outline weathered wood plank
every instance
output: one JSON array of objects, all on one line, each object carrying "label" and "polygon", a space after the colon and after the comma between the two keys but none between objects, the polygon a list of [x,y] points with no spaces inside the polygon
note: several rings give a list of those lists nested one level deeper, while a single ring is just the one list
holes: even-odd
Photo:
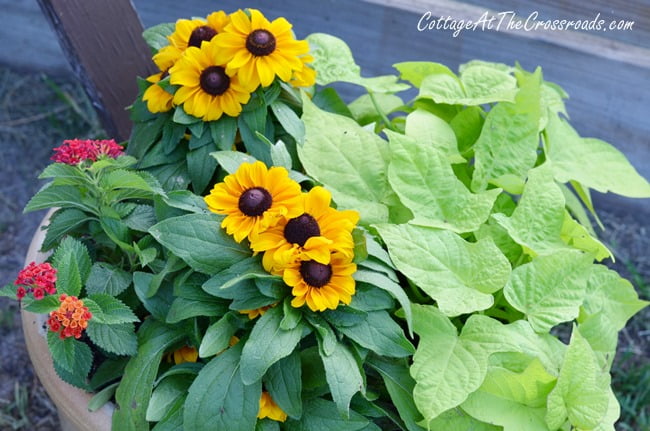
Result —
[{"label": "weathered wood plank", "polygon": [[142,26],[129,0],[38,0],[39,5],[52,24],[61,45],[77,78],[85,88],[93,103],[107,132],[116,139],[123,140],[128,138],[131,128],[131,123],[125,107],[131,104],[137,93],[137,86],[134,77],[155,70],[149,56],[149,49],[141,38]]}]

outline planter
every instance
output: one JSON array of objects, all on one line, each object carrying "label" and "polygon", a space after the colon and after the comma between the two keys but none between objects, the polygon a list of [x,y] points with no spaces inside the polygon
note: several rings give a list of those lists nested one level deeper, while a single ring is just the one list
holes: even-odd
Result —
[{"label": "planter", "polygon": [[[114,404],[107,404],[95,412],[90,412],[87,407],[92,395],[61,380],[55,372],[46,339],[46,315],[32,313],[21,309],[21,317],[26,346],[34,369],[41,383],[52,400],[57,407],[62,431],[111,431],[111,419],[114,409]],[[25,260],[26,264],[33,261],[37,263],[44,262],[48,255],[39,251],[46,233],[41,228],[47,224],[53,209],[45,217],[37,229],[28,250]]]}]

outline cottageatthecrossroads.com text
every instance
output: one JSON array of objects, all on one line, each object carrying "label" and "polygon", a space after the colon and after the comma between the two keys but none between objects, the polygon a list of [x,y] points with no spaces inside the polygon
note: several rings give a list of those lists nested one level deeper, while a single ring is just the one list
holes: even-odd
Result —
[{"label": "cottageatthecrossroads.com text", "polygon": [[521,17],[514,11],[506,11],[495,13],[486,11],[477,20],[467,19],[455,19],[450,16],[434,16],[430,10],[422,14],[417,24],[418,31],[443,30],[453,31],[452,36],[457,37],[462,31],[484,31],[488,30],[499,31],[533,31],[548,30],[555,31],[574,30],[597,31],[625,31],[632,30],[635,22],[626,20],[606,20],[601,18],[601,14],[597,13],[593,19],[549,19],[539,20],[539,14],[536,10],[525,17]]}]

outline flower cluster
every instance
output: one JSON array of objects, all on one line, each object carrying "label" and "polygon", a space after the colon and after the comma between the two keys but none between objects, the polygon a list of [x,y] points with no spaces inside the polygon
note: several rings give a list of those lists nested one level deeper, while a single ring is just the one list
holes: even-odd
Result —
[{"label": "flower cluster", "polygon": [[61,339],[71,337],[80,338],[83,330],[87,327],[88,323],[92,316],[87,307],[85,307],[83,301],[74,296],[70,296],[62,294],[59,299],[61,303],[57,310],[50,312],[50,316],[47,322],[51,331],[58,332]]},{"label": "flower cluster", "polygon": [[72,165],[76,165],[88,160],[95,161],[101,157],[105,157],[116,158],[123,154],[124,148],[113,140],[86,140],[75,139],[71,140],[65,140],[62,145],[53,149],[55,153],[51,158],[54,162]]},{"label": "flower cluster", "polygon": [[[222,115],[237,116],[259,86],[268,87],[277,78],[296,87],[308,87],[315,83],[315,71],[307,65],[314,59],[308,55],[309,47],[306,41],[296,40],[291,30],[292,26],[284,17],[270,21],[258,10],[248,9],[240,10],[229,15],[222,11],[214,12],[205,18],[183,19],[177,21],[173,33],[168,36],[169,45],[162,48],[154,55],[153,61],[161,71],[148,77],[147,81],[151,83],[142,96],[150,112],[156,113],[169,111],[173,106],[182,105],[185,112],[207,121],[218,120]],[[169,83],[177,87],[174,91],[161,83],[169,76]]]},{"label": "flower cluster", "polygon": [[239,242],[247,238],[254,253],[264,253],[262,261],[265,269],[270,273],[281,276],[286,284],[292,287],[292,306],[300,307],[306,304],[313,312],[337,308],[340,302],[349,304],[355,291],[355,283],[352,275],[355,271],[352,232],[360,217],[356,211],[340,211],[331,207],[331,194],[325,189],[318,186],[305,193],[301,192],[300,185],[289,178],[288,171],[281,167],[268,168],[261,162],[242,164],[236,173],[226,176],[223,182],[215,185],[204,201],[212,212],[226,215],[221,226]]},{"label": "flower cluster", "polygon": [[51,295],[57,292],[55,285],[57,278],[57,270],[48,263],[42,263],[38,264],[31,262],[23,269],[19,273],[13,284],[17,286],[16,293],[17,300],[23,299],[27,293],[32,293],[35,300],[40,300],[44,297],[46,293]]}]

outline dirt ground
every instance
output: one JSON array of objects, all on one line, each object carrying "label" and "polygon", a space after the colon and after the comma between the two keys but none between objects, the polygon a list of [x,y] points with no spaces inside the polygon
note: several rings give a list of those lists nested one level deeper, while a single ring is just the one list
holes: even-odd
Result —
[{"label": "dirt ground", "polygon": [[[24,75],[0,67],[0,286],[12,282],[24,263],[24,257],[32,235],[44,213],[21,214],[26,201],[44,184],[35,177],[48,163],[52,147],[60,144],[63,139],[93,137],[98,133],[98,126],[80,88],[73,83],[53,80],[37,75]],[[55,408],[36,379],[25,348],[16,302],[5,298],[0,298],[0,430],[25,430],[46,431],[59,429]],[[599,213],[607,229],[601,237],[615,250],[617,257],[616,269],[642,289],[646,300],[650,294],[650,224],[650,214],[635,213],[622,208],[599,208]],[[647,366],[650,371],[650,310],[646,309],[635,318],[622,333],[618,355],[626,358],[619,374],[631,367]]]}]

